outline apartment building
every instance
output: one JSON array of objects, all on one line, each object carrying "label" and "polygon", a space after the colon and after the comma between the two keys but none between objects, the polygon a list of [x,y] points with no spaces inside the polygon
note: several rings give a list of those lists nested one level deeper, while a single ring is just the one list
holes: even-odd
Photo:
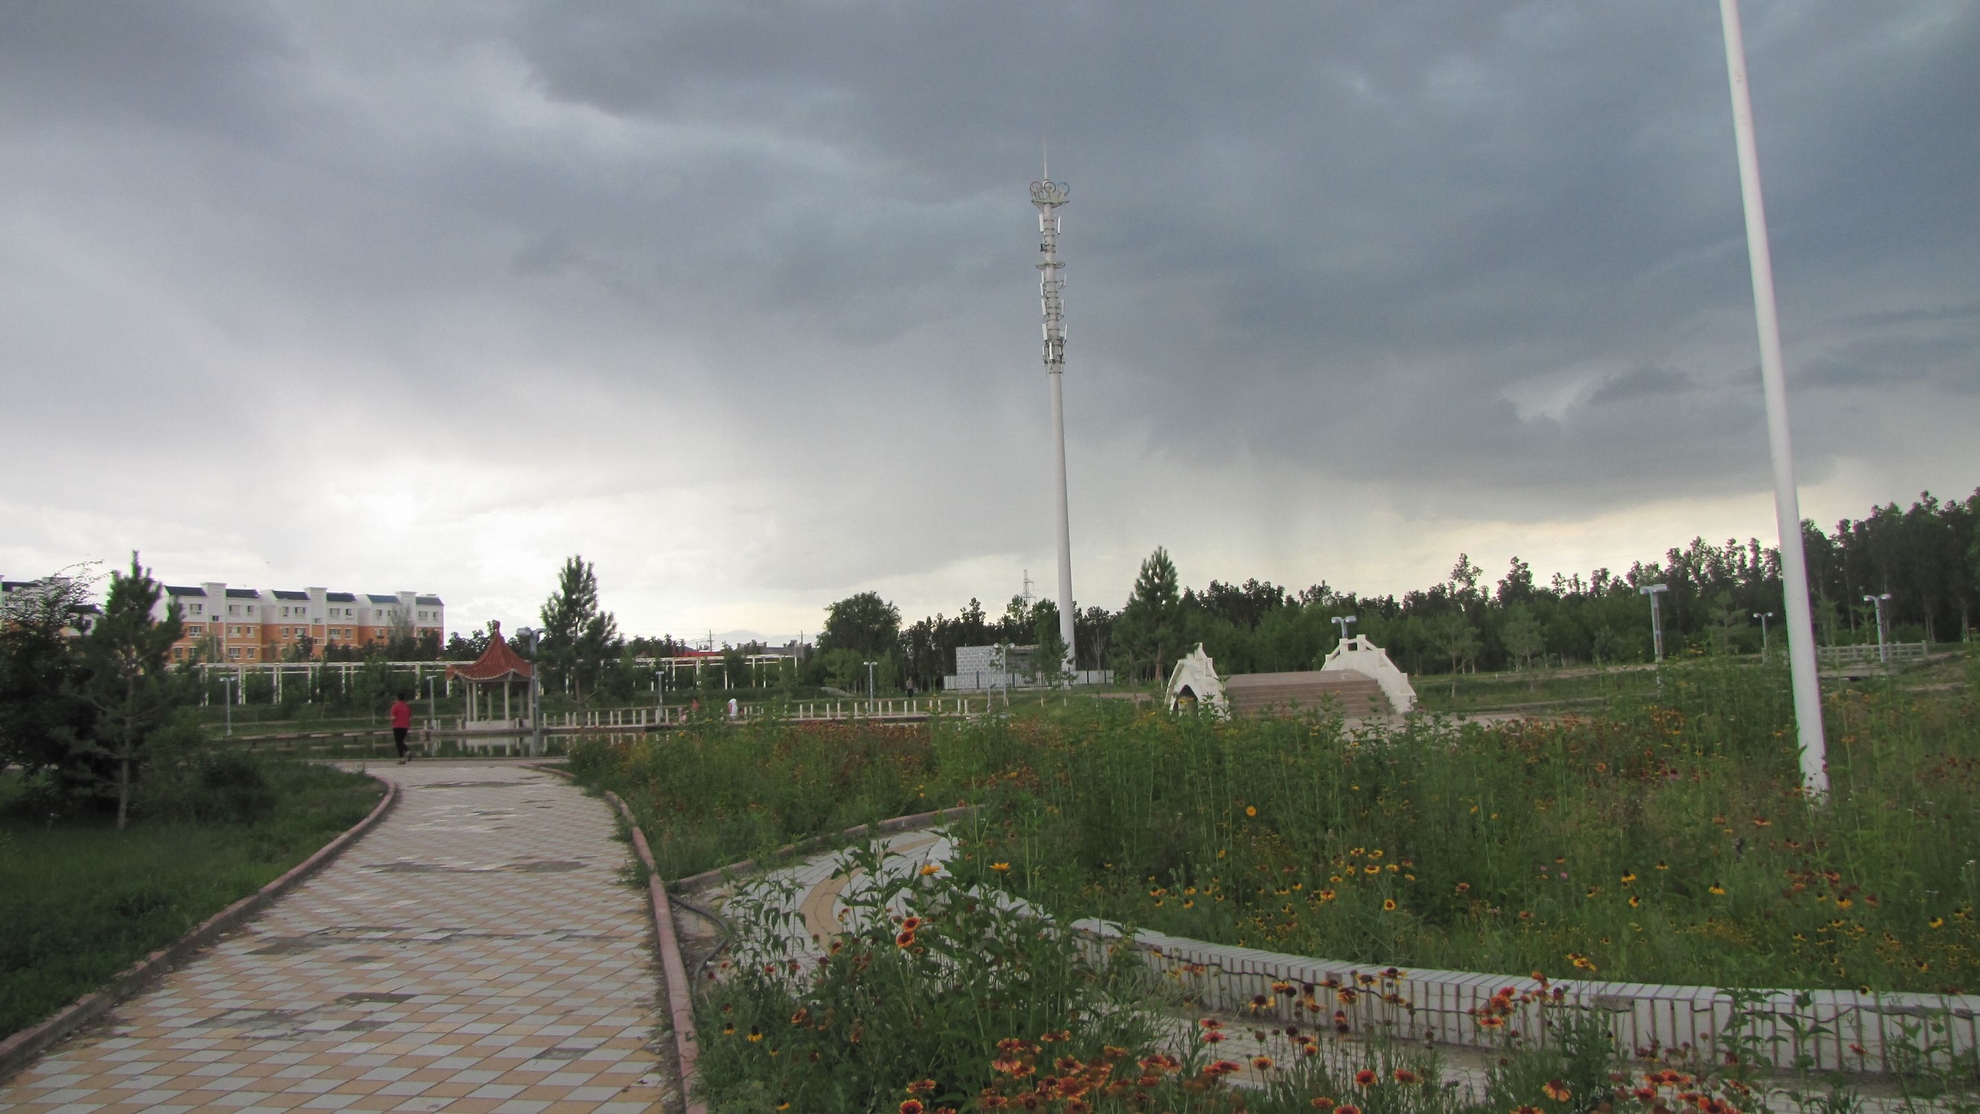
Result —
[{"label": "apartment building", "polygon": [[385,643],[398,628],[417,638],[428,632],[444,638],[444,605],[438,596],[405,591],[392,594],[336,592],[318,586],[294,591],[230,587],[223,582],[206,582],[196,586],[166,585],[154,613],[161,620],[172,603],[178,603],[185,632],[172,650],[173,660],[189,660],[201,646],[211,647],[210,660],[245,663],[280,661],[294,655],[294,647],[306,638],[311,639],[311,658],[320,658],[327,644],[366,646]]}]

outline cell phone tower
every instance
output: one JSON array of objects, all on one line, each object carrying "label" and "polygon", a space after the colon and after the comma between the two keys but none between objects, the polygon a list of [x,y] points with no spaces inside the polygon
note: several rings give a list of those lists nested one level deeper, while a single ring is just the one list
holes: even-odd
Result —
[{"label": "cell phone tower", "polygon": [[1069,186],[1050,180],[1048,160],[1041,179],[1030,184],[1030,197],[1039,214],[1041,260],[1038,264],[1043,320],[1043,357],[1051,387],[1053,429],[1056,447],[1058,574],[1058,608],[1061,637],[1065,645],[1064,670],[1072,672],[1075,661],[1075,619],[1072,584],[1066,456],[1063,405],[1063,380],[1065,345],[1062,263],[1056,257],[1057,239],[1062,224],[1056,210],[1068,202]]}]

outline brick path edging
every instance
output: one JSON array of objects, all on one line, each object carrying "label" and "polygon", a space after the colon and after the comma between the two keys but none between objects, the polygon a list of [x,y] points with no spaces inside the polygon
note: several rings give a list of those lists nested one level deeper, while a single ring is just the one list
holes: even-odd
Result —
[{"label": "brick path edging", "polygon": [[635,852],[645,868],[651,908],[660,955],[679,1072],[682,1099],[687,1114],[706,1114],[708,1104],[695,1096],[698,1038],[692,1007],[691,990],[674,923],[666,885],[660,875],[646,839],[628,806],[611,790],[603,793],[627,823]]},{"label": "brick path edging", "polygon": [[397,802],[400,788],[393,780],[375,772],[366,773],[385,787],[385,794],[367,816],[276,879],[211,916],[175,942],[153,952],[110,978],[103,987],[84,995],[44,1021],[0,1041],[0,1083],[16,1073],[54,1044],[99,1018],[120,1003],[149,986],[162,975],[334,860],[344,849],[383,819]]}]

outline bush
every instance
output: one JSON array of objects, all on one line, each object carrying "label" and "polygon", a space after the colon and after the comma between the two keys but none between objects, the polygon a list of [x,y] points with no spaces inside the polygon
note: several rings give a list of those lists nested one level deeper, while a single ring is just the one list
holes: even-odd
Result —
[{"label": "bush", "polygon": [[155,759],[138,788],[136,803],[140,813],[150,819],[167,822],[253,824],[270,816],[277,802],[277,793],[270,780],[267,762],[248,751],[204,745],[196,733],[178,736]]}]

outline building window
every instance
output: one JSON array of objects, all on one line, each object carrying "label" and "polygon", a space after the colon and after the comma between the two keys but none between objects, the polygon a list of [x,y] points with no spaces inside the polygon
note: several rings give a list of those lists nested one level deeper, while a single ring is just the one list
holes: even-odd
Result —
[{"label": "building window", "polygon": [[185,628],[185,634],[188,636],[197,636],[202,634],[203,630],[201,624],[188,624]]},{"label": "building window", "polygon": [[251,647],[246,650],[246,658],[251,661],[255,660],[256,652],[254,648]]},{"label": "building window", "polygon": [[240,660],[240,649],[236,647],[237,648],[230,648],[228,652],[228,656],[230,660]]}]

